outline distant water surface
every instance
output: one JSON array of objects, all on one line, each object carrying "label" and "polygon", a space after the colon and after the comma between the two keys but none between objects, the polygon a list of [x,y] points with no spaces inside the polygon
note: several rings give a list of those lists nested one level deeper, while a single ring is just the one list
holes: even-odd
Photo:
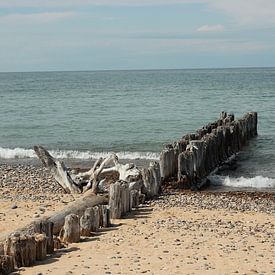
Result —
[{"label": "distant water surface", "polygon": [[275,68],[245,68],[239,69],[177,70],[131,71],[44,72],[26,73],[0,73],[0,157],[2,161],[18,158],[33,158],[34,154],[31,148],[36,144],[42,144],[56,156],[66,158],[89,159],[107,155],[111,152],[117,152],[121,158],[132,159],[157,159],[164,143],[171,142],[211,121],[216,120],[221,111],[234,112],[237,118],[249,111],[257,111],[259,118],[258,130],[259,136],[251,142],[241,155],[240,168],[232,175],[221,179],[223,184],[270,187],[275,187]]}]

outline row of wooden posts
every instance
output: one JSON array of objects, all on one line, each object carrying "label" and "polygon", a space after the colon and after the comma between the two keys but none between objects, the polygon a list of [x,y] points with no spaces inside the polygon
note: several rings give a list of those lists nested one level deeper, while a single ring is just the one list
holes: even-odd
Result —
[{"label": "row of wooden posts", "polygon": [[184,183],[187,187],[196,189],[201,187],[204,182],[203,180],[217,167],[220,165],[231,156],[240,151],[244,145],[246,145],[248,140],[257,135],[257,112],[251,112],[244,115],[241,119],[235,120],[233,114],[229,114],[222,112],[218,120],[199,129],[193,134],[188,134],[184,136],[179,140],[171,144],[166,145],[160,156],[160,172],[162,179],[164,182],[172,178],[175,181]]},{"label": "row of wooden posts", "polygon": [[[251,138],[257,135],[257,113],[253,112],[247,114],[241,119],[235,120],[233,115],[222,112],[219,120],[205,126],[194,133],[186,135],[181,139],[173,144],[167,145],[160,155],[160,162],[154,162],[150,163],[149,167],[142,169],[143,187],[140,192],[131,188],[130,184],[123,181],[118,181],[110,186],[108,205],[98,205],[86,208],[77,214],[72,214],[74,208],[69,208],[71,212],[65,215],[64,225],[59,223],[63,219],[53,217],[35,222],[26,230],[11,234],[4,243],[0,244],[0,275],[9,274],[16,268],[23,266],[30,266],[36,261],[44,260],[47,255],[51,255],[55,249],[60,249],[63,242],[64,243],[80,242],[81,236],[91,236],[92,232],[96,232],[100,227],[110,227],[110,219],[118,219],[138,206],[145,198],[149,198],[158,194],[162,183],[172,178],[177,181],[181,181],[190,187],[199,187],[203,179],[220,164],[240,150],[247,142]],[[59,234],[58,237],[53,234]]]},{"label": "row of wooden posts", "polygon": [[17,268],[31,266],[34,262],[44,260],[49,255],[53,254],[55,250],[60,249],[65,244],[72,243],[76,243],[80,241],[82,236],[90,236],[101,228],[111,227],[111,219],[118,219],[122,217],[133,209],[138,207],[139,203],[144,201],[144,197],[138,190],[130,190],[128,184],[122,181],[118,181],[111,185],[109,193],[109,205],[98,205],[93,207],[87,208],[82,216],[74,214],[70,214],[65,217],[64,225],[61,230],[58,237],[53,234],[54,223],[47,219],[36,221],[27,231],[21,232],[16,232],[10,235],[3,244],[0,244],[0,275],[8,274],[12,272]]}]

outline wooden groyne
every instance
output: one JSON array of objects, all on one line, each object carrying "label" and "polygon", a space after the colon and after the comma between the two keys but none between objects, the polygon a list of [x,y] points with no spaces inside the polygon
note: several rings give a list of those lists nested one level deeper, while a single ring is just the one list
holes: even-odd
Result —
[{"label": "wooden groyne", "polygon": [[27,226],[9,234],[4,239],[0,240],[0,275],[5,275],[10,273],[21,267],[27,267],[32,265],[37,261],[45,260],[47,256],[51,255],[57,250],[70,243],[76,243],[81,241],[81,236],[86,237],[93,236],[94,232],[98,231],[102,228],[111,227],[111,219],[120,219],[143,202],[145,197],[139,191],[130,189],[128,184],[123,181],[118,181],[111,185],[109,192],[109,200],[98,196],[89,196],[86,200],[85,204],[79,206],[79,201],[75,201],[70,206],[50,217],[35,221]]},{"label": "wooden groyne", "polygon": [[218,120],[203,127],[192,134],[188,134],[184,136],[179,140],[171,144],[166,145],[160,156],[160,171],[163,182],[173,179],[185,184],[187,188],[197,189],[201,187],[204,183],[205,178],[220,165],[232,156],[241,150],[243,146],[247,144],[248,140],[256,136],[257,134],[257,112],[252,112],[245,114],[242,118],[235,120],[234,115],[222,112]]},{"label": "wooden groyne", "polygon": [[[65,244],[81,241],[81,236],[90,236],[100,228],[109,227],[112,219],[119,219],[136,208],[147,198],[151,198],[159,194],[162,184],[170,180],[184,183],[186,187],[193,189],[199,189],[206,181],[207,176],[242,149],[250,139],[257,135],[257,112],[246,113],[242,118],[235,120],[234,115],[223,112],[218,120],[203,127],[192,134],[188,134],[172,144],[166,145],[160,156],[160,162],[151,162],[148,168],[138,169],[131,165],[122,165],[114,157],[115,167],[105,169],[109,172],[119,171],[123,177],[110,185],[108,197],[95,195],[92,189],[87,191],[82,198],[76,200],[50,217],[34,221],[29,225],[10,234],[0,241],[0,275],[10,273],[22,266],[30,266],[36,261],[41,261]],[[96,178],[97,167],[94,165],[92,176]],[[103,164],[98,169],[103,169]],[[133,171],[132,175],[129,171]]]}]

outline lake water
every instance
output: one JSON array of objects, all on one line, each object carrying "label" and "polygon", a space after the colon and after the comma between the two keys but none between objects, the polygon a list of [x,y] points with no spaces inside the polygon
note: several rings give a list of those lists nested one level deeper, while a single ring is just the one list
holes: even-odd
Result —
[{"label": "lake water", "polygon": [[2,162],[14,160],[19,161],[27,158],[30,160],[35,157],[32,147],[36,144],[41,144],[51,151],[55,157],[84,160],[106,156],[111,152],[116,152],[122,159],[158,159],[163,144],[172,142],[212,121],[217,119],[221,111],[233,112],[237,118],[249,111],[258,111],[258,137],[250,142],[240,155],[239,168],[229,175],[220,176],[217,182],[230,186],[275,187],[275,68],[244,68],[240,69],[167,70],[125,71],[51,72],[17,73],[0,73],[0,158]]}]

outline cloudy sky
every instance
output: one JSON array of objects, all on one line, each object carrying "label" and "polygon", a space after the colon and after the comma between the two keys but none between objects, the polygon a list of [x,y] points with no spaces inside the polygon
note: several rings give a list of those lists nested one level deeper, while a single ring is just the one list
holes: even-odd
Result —
[{"label": "cloudy sky", "polygon": [[0,0],[0,71],[94,70],[117,69],[139,69],[192,68],[275,66],[275,0]]}]

